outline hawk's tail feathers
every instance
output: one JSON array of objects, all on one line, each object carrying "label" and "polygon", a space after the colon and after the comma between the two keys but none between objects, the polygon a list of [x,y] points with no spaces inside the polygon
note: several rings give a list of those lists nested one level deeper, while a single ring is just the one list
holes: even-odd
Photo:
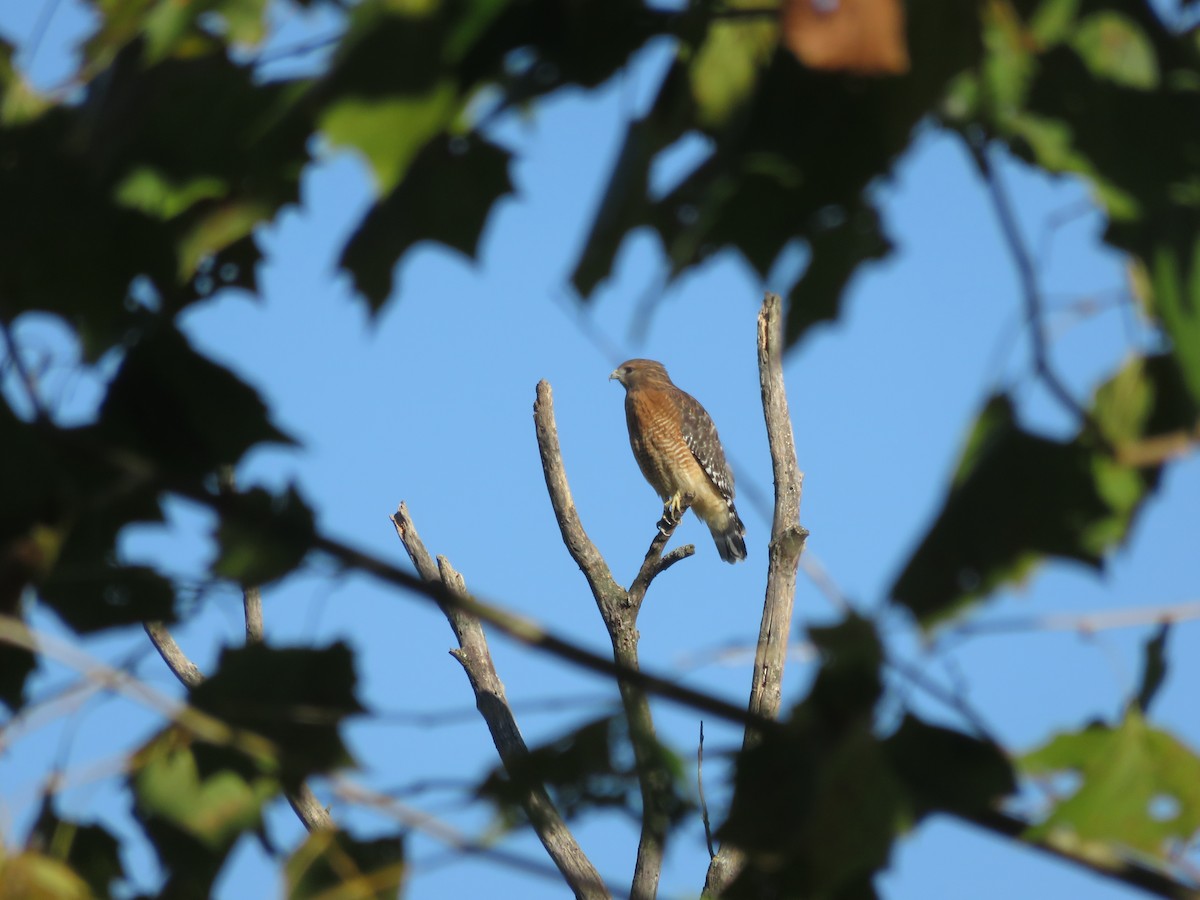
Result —
[{"label": "hawk's tail feathers", "polygon": [[731,564],[746,559],[747,551],[744,540],[745,528],[736,511],[730,503],[730,515],[723,528],[709,528],[720,556],[722,560]]}]

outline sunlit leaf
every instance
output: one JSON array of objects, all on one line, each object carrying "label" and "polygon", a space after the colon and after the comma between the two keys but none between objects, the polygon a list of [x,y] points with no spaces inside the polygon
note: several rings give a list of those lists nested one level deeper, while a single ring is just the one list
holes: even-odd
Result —
[{"label": "sunlit leaf", "polygon": [[65,863],[42,854],[29,851],[8,855],[0,847],[0,883],[6,896],[39,900],[90,900],[93,896],[88,884]]},{"label": "sunlit leaf", "polygon": [[334,146],[355,148],[371,165],[380,193],[388,193],[406,176],[410,164],[425,145],[448,128],[459,112],[461,101],[452,83],[446,80],[425,94],[374,99],[349,97],[332,104],[321,117],[321,130]]},{"label": "sunlit leaf", "polygon": [[1047,818],[1030,831],[1034,838],[1061,830],[1071,831],[1083,838],[1104,840],[1166,859],[1171,841],[1188,842],[1200,827],[1200,757],[1171,734],[1148,725],[1136,708],[1130,708],[1117,726],[1095,724],[1077,733],[1061,733],[1021,760],[1021,768],[1030,775],[1045,776],[1074,772],[1081,780],[1077,791],[1055,803]]},{"label": "sunlit leaf", "polygon": [[[771,16],[712,22],[704,39],[693,56],[688,59],[686,68],[698,124],[705,128],[716,130],[724,126],[752,96],[760,75],[778,41],[779,26]],[[730,9],[754,6],[754,0],[735,0],[728,5]]]},{"label": "sunlit leaf", "polygon": [[1094,74],[1129,87],[1149,90],[1158,86],[1160,79],[1158,61],[1153,47],[1140,27],[1129,18],[1117,12],[1105,10],[1082,18],[1072,42],[1074,47]]}]

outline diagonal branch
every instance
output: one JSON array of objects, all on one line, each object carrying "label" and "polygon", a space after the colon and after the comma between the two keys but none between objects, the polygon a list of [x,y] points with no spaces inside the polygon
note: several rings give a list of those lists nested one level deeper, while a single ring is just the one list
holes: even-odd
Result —
[{"label": "diagonal branch", "polygon": [[[784,345],[782,301],[778,294],[766,293],[758,321],[758,358],[762,399],[774,474],[775,498],[765,600],[754,666],[748,709],[758,719],[775,719],[781,706],[783,673],[788,651],[799,561],[809,532],[798,523],[804,475],[798,467],[782,367]],[[735,847],[725,845],[710,861],[703,894],[713,896],[722,894],[744,865],[744,855]],[[742,748],[747,749],[762,739],[759,730],[747,727]]]},{"label": "diagonal branch", "polygon": [[[444,603],[440,605],[460,646],[451,653],[464,669],[475,694],[477,707],[489,730],[503,765],[510,771],[513,764],[526,758],[528,750],[507,700],[503,684],[495,668],[480,620],[461,609]],[[600,875],[578,844],[544,788],[539,785],[528,790],[521,802],[539,839],[577,898],[606,898],[610,896]],[[443,556],[435,562],[421,540],[406,505],[402,502],[392,518],[397,534],[421,577],[430,582],[439,584],[457,597],[467,597],[464,579]]]},{"label": "diagonal branch", "polygon": [[609,635],[618,672],[618,684],[630,733],[642,802],[642,825],[631,891],[633,900],[651,900],[656,896],[670,820],[666,802],[669,797],[671,774],[663,767],[647,692],[627,674],[639,670],[637,618],[648,587],[657,574],[695,551],[690,544],[663,558],[662,552],[679,522],[664,517],[628,592],[615,581],[606,562],[584,531],[568,485],[557,434],[551,386],[543,380],[537,386],[534,410],[535,427],[548,493],[566,546],[586,577]]}]

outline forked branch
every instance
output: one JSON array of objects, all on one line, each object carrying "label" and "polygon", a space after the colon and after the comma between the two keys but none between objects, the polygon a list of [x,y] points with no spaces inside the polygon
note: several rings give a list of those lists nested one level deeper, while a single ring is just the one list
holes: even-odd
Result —
[{"label": "forked branch", "polygon": [[[692,545],[683,546],[664,557],[662,552],[678,524],[678,518],[663,517],[631,587],[627,591],[613,577],[607,564],[584,530],[567,481],[558,438],[551,386],[545,381],[538,383],[534,408],[535,428],[549,496],[566,546],[584,574],[591,589],[612,643],[614,660],[624,672],[639,669],[637,617],[649,586],[656,575],[695,552]],[[633,900],[649,900],[656,896],[670,816],[665,804],[669,787],[669,774],[663,771],[648,696],[641,686],[619,675],[618,683],[629,728],[642,799],[642,827],[631,891]]]},{"label": "forked branch", "polygon": [[[507,770],[528,756],[528,750],[507,700],[504,687],[495,668],[484,631],[478,618],[451,604],[439,603],[460,646],[451,653],[464,669],[476,697],[476,705],[489,730],[501,761]],[[539,785],[528,789],[520,800],[534,831],[577,898],[606,898],[610,895],[599,874],[576,841],[545,789]],[[392,520],[398,536],[421,577],[431,583],[440,584],[451,594],[460,598],[468,597],[463,578],[444,557],[438,557],[436,564],[421,540],[405,504],[401,503]]]}]

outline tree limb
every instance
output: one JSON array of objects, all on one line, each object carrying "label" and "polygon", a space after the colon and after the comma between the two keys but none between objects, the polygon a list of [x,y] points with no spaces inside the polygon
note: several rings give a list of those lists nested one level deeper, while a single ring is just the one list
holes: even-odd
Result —
[{"label": "tree limb", "polygon": [[[781,705],[783,672],[788,652],[799,561],[809,532],[798,523],[804,476],[798,466],[782,368],[784,344],[782,299],[777,294],[766,293],[758,321],[758,359],[762,399],[774,475],[775,497],[764,608],[756,651],[748,709],[758,719],[776,719]],[[705,896],[720,896],[744,866],[744,855],[735,847],[724,844],[709,864],[704,890]],[[755,745],[761,738],[761,731],[748,727],[744,734],[743,751]]]},{"label": "tree limb", "polygon": [[631,890],[632,900],[651,900],[656,896],[670,818],[666,805],[671,777],[662,765],[648,696],[642,685],[626,676],[639,669],[637,618],[648,587],[657,574],[695,551],[689,544],[664,559],[661,553],[679,523],[664,516],[629,591],[617,584],[606,562],[584,530],[569,489],[557,434],[551,386],[545,380],[538,383],[534,409],[535,429],[549,496],[565,545],[584,573],[610,637],[614,659],[619,667],[617,680],[630,733],[642,802],[642,826]]},{"label": "tree limb", "polygon": [[[462,665],[475,694],[477,707],[488,728],[503,765],[510,771],[512,764],[527,757],[528,750],[507,700],[503,684],[496,671],[482,626],[477,618],[457,607],[439,604],[451,627],[460,646],[450,654]],[[521,802],[538,837],[565,880],[577,898],[606,898],[610,895],[600,875],[578,844],[543,786],[537,786],[526,793]],[[435,562],[421,540],[406,506],[402,501],[392,519],[397,534],[421,577],[428,581],[441,584],[449,593],[459,597],[468,597],[463,578],[443,556]]]}]

